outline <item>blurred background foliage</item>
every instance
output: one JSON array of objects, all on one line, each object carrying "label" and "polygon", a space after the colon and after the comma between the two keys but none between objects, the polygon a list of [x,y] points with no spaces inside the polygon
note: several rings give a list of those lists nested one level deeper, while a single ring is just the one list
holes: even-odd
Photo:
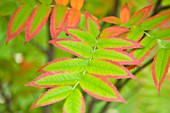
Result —
[{"label": "blurred background foliage", "polygon": [[[72,55],[56,48],[50,49],[48,42],[50,38],[48,24],[44,27],[42,31],[32,40],[27,44],[24,44],[25,40],[25,36],[24,32],[11,41],[6,45],[6,35],[7,25],[10,17],[20,4],[15,0],[0,0],[0,113],[45,113],[44,108],[40,108],[29,110],[29,108],[32,104],[44,90],[31,87],[25,87],[24,85],[39,75],[41,74],[37,72],[39,68],[49,61],[49,53],[42,52],[42,49],[46,49],[54,52],[53,58],[69,57],[73,57]],[[128,102],[128,104],[117,103],[113,102],[109,107],[107,113],[163,113],[168,113],[170,110],[170,73],[168,74],[159,96],[157,92],[152,79],[151,70],[151,64],[144,69],[138,73],[138,80],[131,80],[127,85],[123,87],[121,93]],[[152,4],[156,4],[157,0],[118,0],[120,4],[115,5],[116,0],[85,0],[83,10],[86,10],[95,16],[99,18],[110,15],[114,15],[119,16],[119,12],[122,6],[127,2],[130,8],[132,14],[142,8],[148,5]],[[61,113],[62,109],[63,101],[49,106],[50,113]],[[99,113],[100,109],[106,104],[102,101],[97,101],[92,112],[93,113]],[[170,0],[163,0],[161,4],[163,6],[170,5]],[[86,101],[87,107],[92,98],[86,95]],[[61,37],[66,36],[65,34],[61,34]],[[39,2],[35,0],[35,5]],[[104,27],[110,26],[106,24]],[[116,13],[112,13],[116,11],[117,9]]]}]

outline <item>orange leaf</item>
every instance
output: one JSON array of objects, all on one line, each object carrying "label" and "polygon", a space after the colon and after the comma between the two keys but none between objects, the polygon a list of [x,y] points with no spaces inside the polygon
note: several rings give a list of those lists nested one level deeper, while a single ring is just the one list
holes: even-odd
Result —
[{"label": "orange leaf", "polygon": [[82,8],[84,1],[85,0],[71,0],[71,4],[72,8],[79,10]]},{"label": "orange leaf", "polygon": [[109,23],[114,24],[120,24],[121,23],[119,18],[112,16],[107,16],[109,17],[105,17],[100,20],[100,21]]},{"label": "orange leaf", "polygon": [[80,20],[81,14],[82,13],[78,10],[72,8],[69,10],[67,22],[67,27],[76,27],[78,24]]},{"label": "orange leaf", "polygon": [[129,21],[130,17],[130,10],[127,4],[126,3],[120,12],[120,19],[122,23],[125,23]]},{"label": "orange leaf", "polygon": [[59,5],[66,6],[68,4],[69,0],[55,0],[55,2]]}]

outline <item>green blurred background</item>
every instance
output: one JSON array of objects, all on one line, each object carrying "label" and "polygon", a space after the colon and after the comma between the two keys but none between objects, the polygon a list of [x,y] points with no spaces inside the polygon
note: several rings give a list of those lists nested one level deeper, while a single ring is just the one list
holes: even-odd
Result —
[{"label": "green blurred background", "polygon": [[[0,0],[0,113],[45,113],[44,108],[37,108],[29,111],[29,108],[33,102],[37,99],[39,95],[43,93],[45,89],[39,89],[32,87],[25,87],[24,85],[35,78],[41,74],[36,71],[49,60],[48,55],[40,51],[39,45],[46,49],[50,48],[48,42],[49,38],[50,38],[48,25],[46,25],[40,33],[32,40],[28,44],[24,45],[25,39],[25,33],[23,32],[18,36],[12,40],[6,45],[6,34],[7,26],[9,19],[11,15],[20,4],[15,0]],[[117,103],[113,102],[108,109],[107,113],[170,113],[170,74],[169,72],[162,87],[160,95],[159,96],[153,82],[151,72],[151,64],[144,69],[138,73],[138,80],[131,80],[127,85],[122,88],[121,94],[128,102],[128,104]],[[113,14],[115,7],[116,0],[86,0],[84,5],[83,10],[86,10],[95,16],[99,18]],[[132,14],[145,6],[152,4],[156,4],[157,0],[119,0],[118,8],[116,13],[114,13],[117,16],[119,16],[119,12],[122,6],[127,2],[131,10],[131,14]],[[53,47],[52,51],[54,51],[54,59],[64,57],[73,57],[72,55],[61,50]],[[49,106],[50,113],[62,113],[62,109],[63,101]],[[105,104],[105,102],[101,101],[97,101],[93,110],[93,113],[98,113]],[[163,0],[161,4],[163,6],[170,5],[170,0]],[[86,96],[86,104],[88,105],[92,98],[90,96]],[[110,25],[109,24],[105,24],[104,28]],[[35,3],[39,3],[36,0]]]}]

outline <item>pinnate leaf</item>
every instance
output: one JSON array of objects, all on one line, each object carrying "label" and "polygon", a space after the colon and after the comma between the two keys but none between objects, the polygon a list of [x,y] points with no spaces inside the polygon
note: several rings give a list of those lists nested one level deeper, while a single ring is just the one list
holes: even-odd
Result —
[{"label": "pinnate leaf", "polygon": [[59,5],[66,6],[68,4],[69,0],[55,0],[55,2]]},{"label": "pinnate leaf", "polygon": [[95,75],[102,76],[109,78],[134,78],[134,76],[125,68],[119,64],[115,62],[102,60],[92,59],[94,60],[89,61],[88,65],[86,69],[87,72]]},{"label": "pinnate leaf", "polygon": [[70,96],[66,99],[63,110],[64,112],[65,113],[85,113],[85,103],[83,97],[81,93],[78,89],[75,89]]},{"label": "pinnate leaf", "polygon": [[55,72],[46,72],[48,73],[43,73],[42,75],[38,77],[34,80],[31,82],[25,85],[27,86],[31,86],[43,88],[49,88],[59,86],[73,85],[74,84],[80,79],[80,74],[76,73],[71,73]]},{"label": "pinnate leaf", "polygon": [[125,23],[129,21],[130,17],[130,10],[127,4],[126,3],[122,9],[121,9],[120,13],[120,17],[121,23]]},{"label": "pinnate leaf", "polygon": [[72,92],[72,90],[73,90],[71,86],[62,86],[60,87],[51,89],[47,91],[39,97],[31,107],[31,109],[34,108],[42,106],[44,106],[55,103],[56,102],[58,102],[64,99],[69,96]]},{"label": "pinnate leaf", "polygon": [[108,39],[102,38],[101,37],[98,41],[98,48],[103,48],[118,49],[123,49],[121,50],[126,49],[138,48],[141,47],[140,44],[137,43],[130,40],[119,38],[108,38],[110,39],[106,38]]},{"label": "pinnate leaf", "polygon": [[124,52],[120,50],[115,50],[101,49],[97,49],[94,53],[94,54],[93,58],[96,59],[100,59],[109,60],[120,63],[121,64],[139,64],[139,62],[135,59],[133,55],[126,52]]},{"label": "pinnate leaf", "polygon": [[42,5],[36,7],[33,11],[27,23],[26,28],[26,42],[27,42],[33,38],[38,32],[40,32],[43,27],[47,21],[50,13],[51,11],[51,7],[47,5],[42,4]]},{"label": "pinnate leaf", "polygon": [[55,40],[51,41],[51,43],[59,48],[60,48],[77,56],[88,58],[92,56],[93,52],[93,51],[92,47],[89,46],[81,42],[72,40],[70,39],[58,39],[60,40]]},{"label": "pinnate leaf", "polygon": [[48,5],[52,3],[53,0],[39,0],[41,3],[48,4]]},{"label": "pinnate leaf", "polygon": [[120,96],[118,93],[118,92],[114,86],[112,84],[105,80],[102,80],[93,76],[88,74],[84,74],[81,79],[80,81],[80,85],[85,92],[94,97],[101,100],[108,101],[119,101],[124,102],[124,101]]},{"label": "pinnate leaf", "polygon": [[114,24],[120,24],[121,22],[119,18],[112,16],[107,16],[109,17],[105,17],[100,20],[100,21],[109,23]]},{"label": "pinnate leaf", "polygon": [[46,65],[42,67],[39,71],[46,72],[55,71],[70,72],[78,72],[76,73],[80,72],[84,71],[84,70],[88,63],[88,59],[84,59],[76,58],[78,59],[68,58],[60,58],[62,59],[58,59],[50,62]]},{"label": "pinnate leaf", "polygon": [[165,78],[168,71],[169,66],[170,62],[170,50],[163,48],[159,49],[159,50],[155,58],[154,57],[154,61],[152,65],[152,71],[153,79],[158,91],[158,93],[160,93],[160,89],[162,84],[163,83]]}]

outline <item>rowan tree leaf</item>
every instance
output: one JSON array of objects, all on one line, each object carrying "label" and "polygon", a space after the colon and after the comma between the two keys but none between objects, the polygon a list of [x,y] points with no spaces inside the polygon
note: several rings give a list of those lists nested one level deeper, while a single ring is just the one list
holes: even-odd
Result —
[{"label": "rowan tree leaf", "polygon": [[160,89],[162,84],[163,83],[165,78],[167,74],[170,63],[170,50],[164,48],[160,48],[155,58],[154,57],[154,61],[152,65],[152,74],[155,85],[158,91],[158,93],[160,93]]},{"label": "rowan tree leaf", "polygon": [[26,27],[26,42],[27,42],[33,38],[37,33],[41,31],[41,30],[47,21],[51,11],[51,7],[49,5],[43,4],[38,6],[33,10],[33,11],[29,19],[28,20]]},{"label": "rowan tree leaf", "polygon": [[103,30],[100,35],[100,38],[113,38],[120,35],[121,34],[122,34],[128,31],[129,29],[124,27],[114,26],[113,27],[109,27]]},{"label": "rowan tree leaf", "polygon": [[91,75],[87,74],[85,74],[81,77],[80,84],[80,85],[84,91],[95,98],[106,101],[116,101],[125,102],[121,96],[119,94],[116,88],[109,82],[104,79],[103,80],[95,77]]},{"label": "rowan tree leaf", "polygon": [[100,20],[100,21],[109,23],[114,24],[120,24],[121,22],[119,18],[112,16],[107,16],[109,17],[105,17],[101,19]]},{"label": "rowan tree leaf", "polygon": [[170,20],[170,12],[163,12],[161,13],[160,13],[147,19],[143,22],[142,23],[140,27],[146,30],[150,30],[158,27],[162,25],[169,20]]},{"label": "rowan tree leaf", "polygon": [[70,1],[72,8],[77,9],[75,10],[79,10],[83,7],[84,1],[84,0],[70,0]]},{"label": "rowan tree leaf", "polygon": [[67,27],[72,27],[73,28],[77,27],[78,23],[79,24],[81,16],[81,12],[80,11],[73,8],[72,7],[69,11],[67,19]]},{"label": "rowan tree leaf", "polygon": [[88,66],[87,64],[86,70],[88,73],[100,76],[103,76],[109,78],[134,78],[134,77],[126,68],[115,62],[102,60],[92,59],[94,60],[89,61]]},{"label": "rowan tree leaf", "polygon": [[36,0],[18,0],[19,2],[26,5],[26,4],[33,5],[35,1]]},{"label": "rowan tree leaf", "polygon": [[56,71],[63,72],[76,72],[76,73],[84,71],[84,70],[88,63],[88,59],[83,59],[79,58],[73,59],[75,58],[62,58],[60,59],[54,60],[50,62],[46,65],[42,67],[39,71],[46,72]]},{"label": "rowan tree leaf", "polygon": [[134,42],[130,40],[119,38],[108,38],[110,39],[106,38],[108,39],[104,38],[100,38],[98,41],[98,48],[103,48],[118,49],[122,49],[120,50],[126,49],[139,48],[142,46],[138,43]]},{"label": "rowan tree leaf", "polygon": [[69,96],[72,92],[73,88],[70,86],[63,86],[59,87],[50,89],[40,96],[31,107],[31,109],[36,108],[42,106],[44,106],[55,103],[56,102],[58,102],[64,99]]},{"label": "rowan tree leaf", "polygon": [[8,42],[19,34],[21,33],[25,26],[32,11],[33,7],[29,5],[23,5],[19,7],[14,13],[11,17],[8,24],[7,35],[7,42]]},{"label": "rowan tree leaf", "polygon": [[96,43],[96,37],[95,37],[89,33],[85,31],[78,29],[72,28],[68,28],[67,31],[68,34],[78,40],[88,44],[91,46],[94,46]]},{"label": "rowan tree leaf", "polygon": [[86,58],[90,58],[92,56],[93,52],[93,48],[90,46],[81,42],[72,40],[73,39],[61,39],[57,40],[54,40],[50,42],[57,47],[73,54],[80,57]]},{"label": "rowan tree leaf", "polygon": [[130,10],[127,4],[125,4],[121,10],[120,13],[120,17],[121,23],[125,23],[129,21],[130,17]]},{"label": "rowan tree leaf", "polygon": [[52,38],[57,38],[57,37],[63,28],[64,28],[64,24],[66,21],[67,16],[68,12],[68,8],[65,6],[56,5],[53,9],[52,11],[50,23],[50,31]]},{"label": "rowan tree leaf", "polygon": [[66,113],[85,113],[85,104],[84,99],[80,91],[81,90],[75,89],[72,93],[66,100],[63,108],[63,112]]},{"label": "rowan tree leaf", "polygon": [[119,50],[115,50],[101,49],[97,49],[94,53],[93,58],[96,59],[101,59],[108,60],[120,63],[121,64],[125,64],[129,65],[129,64],[133,65],[131,64],[136,65],[136,64],[138,65],[139,63],[134,57],[132,54]]},{"label": "rowan tree leaf", "polygon": [[154,33],[155,38],[159,39],[163,39],[167,40],[168,39],[169,41],[170,37],[170,28],[164,28],[166,29],[159,30],[159,31]]},{"label": "rowan tree leaf", "polygon": [[73,85],[80,80],[80,74],[78,73],[72,73],[56,72],[46,72],[48,73],[44,73],[31,82],[25,85],[28,86],[32,86],[40,88],[50,88],[54,87],[61,86]]}]

